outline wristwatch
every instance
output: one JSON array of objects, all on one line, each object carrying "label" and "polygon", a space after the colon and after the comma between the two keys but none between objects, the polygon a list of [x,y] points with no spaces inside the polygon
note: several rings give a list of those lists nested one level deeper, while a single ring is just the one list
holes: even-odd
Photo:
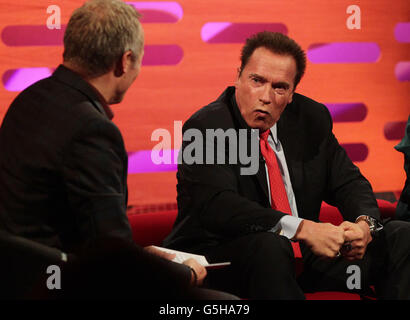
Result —
[{"label": "wristwatch", "polygon": [[376,219],[370,216],[365,215],[361,215],[356,219],[356,223],[360,221],[365,221],[369,226],[371,236],[374,237],[378,234],[377,233],[383,229],[383,225]]}]

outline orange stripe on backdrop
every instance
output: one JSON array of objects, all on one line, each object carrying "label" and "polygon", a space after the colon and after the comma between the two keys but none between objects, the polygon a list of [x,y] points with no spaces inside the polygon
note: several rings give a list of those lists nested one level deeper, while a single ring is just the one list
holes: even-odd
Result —
[{"label": "orange stripe on backdrop", "polygon": [[[399,82],[394,75],[395,65],[400,61],[410,61],[409,43],[399,43],[393,35],[396,23],[410,21],[410,3],[405,0],[396,1],[380,0],[353,1],[273,0],[210,0],[204,1],[178,0],[184,12],[180,22],[168,24],[150,23],[143,24],[146,34],[146,44],[177,44],[183,49],[184,57],[177,66],[151,66],[143,67],[141,74],[121,105],[114,106],[115,116],[114,120],[123,133],[128,151],[149,150],[157,143],[150,140],[151,134],[156,128],[164,128],[173,133],[173,120],[186,120],[195,110],[215,99],[226,86],[234,83],[241,44],[208,44],[201,40],[201,28],[208,22],[282,23],[287,26],[288,33],[306,49],[314,43],[343,42],[375,42],[382,52],[377,63],[328,64],[316,64],[308,61],[307,72],[297,91],[323,103],[364,103],[368,109],[366,118],[361,122],[335,123],[334,130],[341,143],[365,143],[369,150],[367,160],[356,163],[372,184],[376,192],[401,190],[404,184],[403,157],[392,148],[399,140],[387,141],[382,130],[387,122],[406,121],[409,113],[409,82]],[[129,178],[130,204],[168,203],[176,200],[175,172],[132,174]],[[0,75],[10,69],[36,67],[54,67],[61,61],[62,47],[9,47],[0,41]],[[46,10],[52,2],[42,0],[34,2],[0,0],[0,30],[9,25],[45,25],[48,16]],[[361,10],[361,30],[350,30],[345,26],[348,15],[345,11],[350,4],[357,4]],[[62,16],[61,23],[66,24],[73,9],[79,6],[83,1],[51,1],[60,7]],[[0,86],[0,120],[17,92],[9,92]]]}]

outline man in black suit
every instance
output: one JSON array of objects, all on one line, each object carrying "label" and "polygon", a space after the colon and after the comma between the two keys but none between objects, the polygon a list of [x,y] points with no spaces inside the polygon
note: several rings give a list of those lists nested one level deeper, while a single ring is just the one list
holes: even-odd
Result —
[{"label": "man in black suit", "polygon": [[401,193],[398,203],[397,202],[396,215],[397,219],[408,221],[410,221],[410,117],[409,115],[407,122],[403,139],[401,140],[399,144],[395,146],[395,149],[403,153],[404,159],[404,169],[406,177],[405,184]]},{"label": "man in black suit", "polygon": [[[119,103],[139,73],[143,55],[144,35],[139,19],[139,15],[133,7],[118,0],[93,0],[74,11],[67,26],[64,38],[64,61],[51,76],[34,84],[19,94],[7,111],[0,130],[0,230],[69,253],[81,253],[103,240],[119,238],[132,244],[132,232],[126,215],[127,197],[127,155],[121,133],[112,121],[113,113],[108,105]],[[206,274],[206,269],[191,258],[183,263],[187,266],[160,260],[156,257],[144,258],[149,252],[171,260],[174,255],[162,254],[150,246],[143,255],[137,247],[134,251],[145,266],[167,268],[168,276],[188,283],[201,284]],[[23,270],[30,265],[22,255],[20,264]],[[145,279],[155,279],[158,275],[141,273]]]},{"label": "man in black suit", "polygon": [[[204,254],[212,261],[231,261],[231,266],[208,274],[209,285],[232,292],[244,298],[277,299],[303,299],[307,290],[354,290],[362,292],[371,284],[376,284],[379,296],[386,298],[410,298],[410,224],[399,222],[387,223],[381,231],[379,210],[370,185],[350,159],[333,134],[331,116],[325,106],[294,92],[305,71],[305,53],[293,40],[279,33],[263,32],[248,39],[242,50],[241,62],[235,87],[228,87],[216,101],[199,110],[186,121],[183,128],[183,142],[177,176],[178,205],[179,213],[172,232],[164,242],[164,246]],[[322,200],[337,206],[346,220],[339,226],[318,222]],[[295,272],[295,257],[301,249],[304,270],[301,274]],[[260,133],[261,150],[254,153],[252,146]],[[251,150],[251,165],[246,168],[238,159],[245,159]],[[268,145],[274,151],[273,156],[265,155]],[[205,143],[194,141],[201,134]],[[359,276],[355,285],[350,277]],[[276,169],[271,169],[273,160],[277,162]],[[352,270],[359,270],[360,275],[352,275]],[[289,208],[282,211],[283,204]]]}]

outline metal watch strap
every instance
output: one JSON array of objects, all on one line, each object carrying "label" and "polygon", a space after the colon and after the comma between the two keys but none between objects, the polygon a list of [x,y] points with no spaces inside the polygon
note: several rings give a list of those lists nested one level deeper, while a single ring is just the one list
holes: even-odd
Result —
[{"label": "metal watch strap", "polygon": [[370,216],[364,215],[360,215],[356,220],[356,222],[363,221],[365,221],[369,226],[371,236],[374,237],[379,231],[383,229],[383,226],[374,218]]}]

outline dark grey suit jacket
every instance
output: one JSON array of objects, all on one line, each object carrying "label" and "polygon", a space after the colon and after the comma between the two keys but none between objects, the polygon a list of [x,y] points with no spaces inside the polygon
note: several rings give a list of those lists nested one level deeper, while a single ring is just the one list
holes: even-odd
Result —
[{"label": "dark grey suit jacket", "polygon": [[78,75],[63,66],[59,66],[52,76],[36,83],[19,94],[8,109],[0,129],[0,228],[7,231],[68,252],[92,239],[101,236],[119,236],[132,240],[131,230],[126,215],[127,191],[126,181],[127,175],[127,155],[120,131],[107,116],[95,90]]},{"label": "dark grey suit jacket", "polygon": [[[359,170],[351,161],[332,133],[332,122],[330,114],[326,107],[304,96],[295,93],[292,102],[286,108],[278,122],[278,136],[284,150],[298,211],[300,217],[318,222],[322,200],[338,207],[346,220],[353,221],[360,215],[364,214],[379,218],[380,213],[370,184],[361,174]],[[284,214],[270,208],[265,168],[262,156],[259,151],[259,171],[253,175],[240,175],[241,164],[198,164],[190,165],[184,162],[178,166],[177,178],[178,204],[179,213],[172,232],[164,242],[164,246],[195,252],[204,252],[225,241],[248,233],[271,230]],[[192,128],[199,129],[204,135],[207,129],[250,129],[239,112],[234,96],[235,88],[229,87],[216,101],[198,111],[187,120],[183,127],[183,133]],[[182,147],[182,153],[191,142],[184,141]],[[203,153],[210,151],[204,147]],[[226,150],[229,143],[227,139]]]}]

